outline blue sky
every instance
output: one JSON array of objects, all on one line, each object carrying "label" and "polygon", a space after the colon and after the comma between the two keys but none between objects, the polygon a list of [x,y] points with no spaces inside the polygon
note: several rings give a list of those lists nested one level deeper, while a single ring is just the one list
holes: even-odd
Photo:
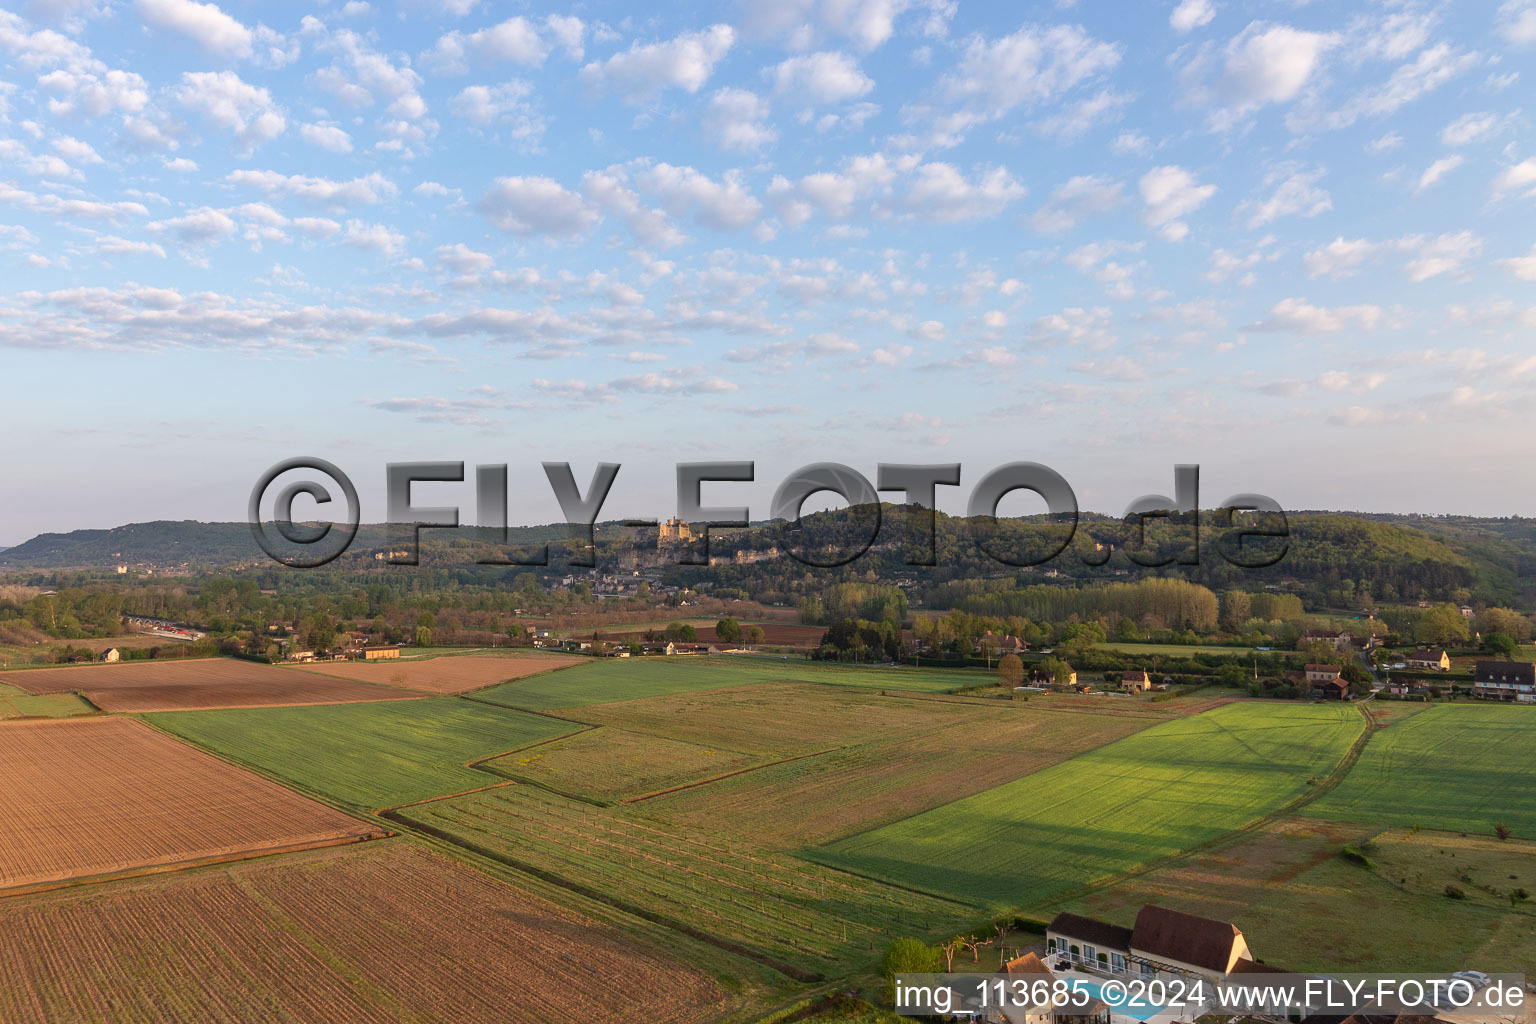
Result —
[{"label": "blue sky", "polygon": [[[783,0],[770,4],[534,6],[453,0],[301,6],[182,0],[37,0],[0,13],[0,352],[7,369],[0,544],[41,532],[157,518],[239,519],[254,479],[279,458],[312,453],[342,465],[359,484],[366,520],[382,519],[383,463],[428,458],[511,464],[514,521],[558,518],[538,462],[570,461],[583,485],[597,460],[624,464],[604,515],[669,515],[677,461],[751,458],[759,479],[705,495],[764,515],[777,480],[804,463],[961,462],[962,488],[941,491],[943,508],[962,509],[970,483],[1006,460],[1043,461],[1068,478],[1084,508],[1117,512],[1139,494],[1171,490],[1174,462],[1200,462],[1207,504],[1239,490],[1269,493],[1287,507],[1529,515],[1536,365],[1536,160],[1531,114],[1536,0],[1334,2],[1213,0],[992,4],[947,0]],[[432,485],[422,499],[474,506],[469,486]]]}]

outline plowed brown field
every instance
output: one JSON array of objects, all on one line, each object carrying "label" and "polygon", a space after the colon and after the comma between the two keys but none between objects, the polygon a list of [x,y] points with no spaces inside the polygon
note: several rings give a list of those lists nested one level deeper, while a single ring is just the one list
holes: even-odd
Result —
[{"label": "plowed brown field", "polygon": [[400,661],[314,663],[305,667],[302,671],[350,681],[384,684],[437,694],[457,694],[536,674],[553,669],[588,663],[589,659],[557,654],[528,653],[502,656],[452,656]]},{"label": "plowed brown field", "polygon": [[0,1021],[73,1021],[79,1024],[270,1024],[421,1022],[444,1024],[539,1024],[550,1021],[675,1023],[716,1017],[727,1005],[716,982],[630,936],[400,839],[355,848],[321,851],[197,872],[0,902],[0,960],[15,967],[0,973]]},{"label": "plowed brown field", "polygon": [[382,834],[378,829],[226,763],[131,719],[94,718],[0,724],[0,892],[59,881],[347,841]]},{"label": "plowed brown field", "polygon": [[396,689],[342,679],[335,679],[234,659],[215,658],[176,662],[153,662],[83,666],[0,673],[0,681],[36,694],[78,692],[103,710],[118,712],[143,712],[349,703],[401,699],[409,696]]}]

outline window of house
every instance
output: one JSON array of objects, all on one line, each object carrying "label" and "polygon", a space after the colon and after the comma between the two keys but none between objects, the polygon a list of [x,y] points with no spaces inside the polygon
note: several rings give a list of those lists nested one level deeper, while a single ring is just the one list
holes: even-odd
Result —
[{"label": "window of house", "polygon": [[1125,969],[1125,964],[1124,955],[1113,951],[1110,955],[1111,965],[1114,970],[1122,973]]},{"label": "window of house", "polygon": [[1083,958],[1090,963],[1096,961],[1096,947],[1089,945],[1085,945],[1083,948]]}]

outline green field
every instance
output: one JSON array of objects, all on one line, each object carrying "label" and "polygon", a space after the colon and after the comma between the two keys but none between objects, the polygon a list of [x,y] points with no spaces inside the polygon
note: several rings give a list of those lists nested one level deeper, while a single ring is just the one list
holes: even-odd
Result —
[{"label": "green field", "polygon": [[810,863],[791,855],[766,852],[750,841],[707,832],[681,832],[635,811],[594,807],[528,786],[513,785],[395,811],[398,821],[428,826],[438,834],[456,837],[510,865],[557,877],[601,899],[643,909],[646,914],[708,933],[745,949],[753,957],[828,976],[876,961],[894,935],[940,933],[960,927],[973,914],[960,906]]},{"label": "green field", "polygon": [[1216,655],[1236,658],[1247,657],[1257,654],[1287,653],[1283,651],[1260,652],[1256,648],[1227,646],[1205,645],[1151,644],[1107,641],[1094,644],[1094,650],[1107,650],[1119,653],[1136,654],[1148,656],[1184,658],[1199,655]]},{"label": "green field", "polygon": [[983,674],[953,670],[897,669],[818,664],[801,659],[777,660],[768,658],[725,656],[601,659],[559,672],[516,680],[475,693],[476,699],[509,707],[552,710],[729,687],[778,682],[809,682],[858,687],[943,692],[991,680]]},{"label": "green field", "polygon": [[5,684],[0,684],[0,720],[24,718],[58,718],[91,713],[94,709],[76,694],[60,694],[32,695],[18,688]]},{"label": "green field", "polygon": [[480,769],[506,778],[530,781],[566,795],[610,803],[718,776],[757,764],[761,758],[724,749],[666,739],[616,728],[598,728],[481,763]]},{"label": "green field", "polygon": [[1376,732],[1350,775],[1333,791],[1308,809],[1309,815],[1344,820],[1490,834],[1501,820],[1517,835],[1536,839],[1536,708],[1449,704],[1435,706]]},{"label": "green field", "polygon": [[447,698],[328,706],[160,713],[146,719],[155,725],[230,758],[312,791],[359,808],[373,809],[494,784],[495,776],[465,767],[466,763],[575,731],[579,726],[553,719],[490,706],[458,698]]},{"label": "green field", "polygon": [[806,853],[819,862],[920,889],[967,900],[984,909],[997,910],[1027,906],[1188,848],[1257,819],[1306,792],[1310,778],[1325,776],[1335,768],[1365,724],[1352,706],[1232,704],[1207,713],[1164,723],[1017,781]]}]

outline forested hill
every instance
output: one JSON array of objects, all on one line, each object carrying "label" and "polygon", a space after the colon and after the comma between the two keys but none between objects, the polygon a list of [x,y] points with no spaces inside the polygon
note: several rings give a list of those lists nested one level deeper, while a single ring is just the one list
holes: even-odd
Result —
[{"label": "forested hill", "polygon": [[[1219,589],[1297,584],[1317,588],[1320,596],[1339,592],[1352,602],[1362,591],[1381,601],[1453,600],[1467,592],[1491,604],[1505,604],[1536,586],[1536,520],[1366,515],[1353,513],[1301,512],[1289,514],[1290,539],[1284,559],[1268,569],[1231,567],[1219,554],[1220,532],[1211,513],[1204,517],[1200,565],[1147,570],[1125,557],[1131,533],[1121,520],[1084,513],[1071,547],[1035,571],[1054,570],[1077,581],[1174,574]],[[115,528],[43,535],[0,553],[0,571],[153,567],[157,573],[194,572],[250,566],[274,567],[253,541],[248,524],[159,521]],[[717,534],[710,547],[717,564],[707,568],[673,570],[681,583],[709,582],[763,596],[788,590],[787,582],[804,578],[807,567],[781,554],[789,543],[804,551],[846,549],[858,532],[848,513],[809,515],[791,535],[782,524],[762,524],[731,534]],[[921,569],[906,566],[904,512],[886,505],[875,547],[849,566],[812,571],[829,582],[903,576],[934,597],[974,579],[1015,580],[1025,573],[988,558],[976,545],[966,520],[936,515],[935,568]],[[460,536],[431,531],[423,534],[423,562],[470,565],[488,549],[485,540],[466,530]],[[399,542],[399,528],[365,523],[349,552],[332,569],[382,569],[372,554]],[[636,534],[612,522],[598,526],[598,568],[616,572]],[[521,545],[558,541],[570,534],[560,525],[513,529],[511,540]],[[1054,529],[1005,520],[1005,531],[1014,531],[1013,550],[1027,551]],[[558,552],[548,571],[566,572]]]}]

